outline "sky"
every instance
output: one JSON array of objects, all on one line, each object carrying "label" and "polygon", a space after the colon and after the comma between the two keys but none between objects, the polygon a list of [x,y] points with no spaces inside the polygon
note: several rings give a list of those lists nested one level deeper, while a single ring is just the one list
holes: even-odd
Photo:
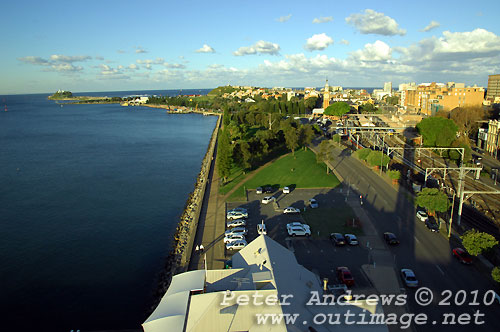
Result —
[{"label": "sky", "polygon": [[330,85],[349,87],[382,87],[385,82],[392,82],[394,87],[406,82],[462,82],[468,85],[487,86],[488,75],[500,73],[500,0],[472,1],[302,1],[259,0],[251,1],[169,1],[91,0],[81,1],[3,1],[0,5],[0,94],[47,93],[61,89],[78,92],[168,89],[205,89],[229,84],[268,87],[320,87],[328,79]]}]

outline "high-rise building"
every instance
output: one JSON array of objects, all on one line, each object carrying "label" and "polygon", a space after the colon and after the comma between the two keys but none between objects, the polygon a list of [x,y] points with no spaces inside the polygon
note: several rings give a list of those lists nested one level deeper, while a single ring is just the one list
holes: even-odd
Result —
[{"label": "high-rise building", "polygon": [[384,92],[386,92],[390,94],[392,94],[392,82],[385,82],[384,85]]},{"label": "high-rise building", "polygon": [[500,74],[495,74],[497,75],[489,75],[488,80],[487,94],[486,99],[490,100],[495,102],[495,98],[499,98],[500,100]]},{"label": "high-rise building", "polygon": [[323,102],[323,109],[325,109],[329,106],[330,98],[330,90],[328,82],[328,80],[326,80],[325,89],[324,87]]}]

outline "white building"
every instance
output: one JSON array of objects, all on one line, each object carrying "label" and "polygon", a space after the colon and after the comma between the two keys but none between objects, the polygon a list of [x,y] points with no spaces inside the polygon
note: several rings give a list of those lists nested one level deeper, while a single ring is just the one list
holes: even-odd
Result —
[{"label": "white building", "polygon": [[392,95],[392,82],[385,82],[384,85],[384,92],[386,92],[390,95]]}]

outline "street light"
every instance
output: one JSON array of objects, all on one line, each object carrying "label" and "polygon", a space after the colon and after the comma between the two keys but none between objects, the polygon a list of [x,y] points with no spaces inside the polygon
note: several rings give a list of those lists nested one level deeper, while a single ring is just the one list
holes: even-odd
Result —
[{"label": "street light", "polygon": [[450,238],[451,234],[452,224],[453,220],[454,202],[456,194],[455,190],[453,188],[449,187],[446,188],[452,190],[453,190],[453,200],[452,205],[451,216],[449,222],[448,238]]}]

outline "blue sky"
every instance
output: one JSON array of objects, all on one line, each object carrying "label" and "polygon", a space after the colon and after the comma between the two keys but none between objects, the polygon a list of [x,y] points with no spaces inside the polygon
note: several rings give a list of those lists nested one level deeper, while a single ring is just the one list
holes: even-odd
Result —
[{"label": "blue sky", "polygon": [[461,82],[486,86],[488,75],[500,73],[500,1],[416,1],[412,2],[336,1],[144,1],[110,0],[74,2],[62,1],[20,1],[2,1],[0,25],[0,94],[50,92],[63,88],[74,92],[190,88],[209,88],[228,84],[239,85],[300,87],[305,86],[321,86],[328,77],[330,84],[351,87],[381,87],[385,81],[392,81],[394,86],[406,82]]}]

